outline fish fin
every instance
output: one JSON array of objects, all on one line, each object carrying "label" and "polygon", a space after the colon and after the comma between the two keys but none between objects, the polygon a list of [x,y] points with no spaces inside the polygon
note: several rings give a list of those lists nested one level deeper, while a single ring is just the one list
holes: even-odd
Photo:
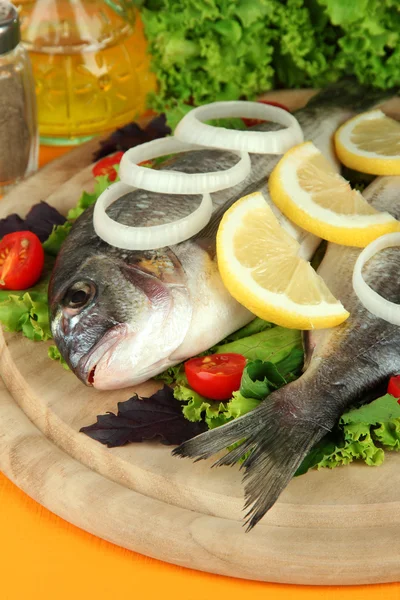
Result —
[{"label": "fish fin", "polygon": [[326,428],[312,421],[296,418],[293,410],[288,412],[287,405],[283,405],[279,394],[274,400],[272,396],[251,412],[225,425],[208,431],[182,444],[172,452],[176,456],[193,458],[197,461],[208,458],[234,444],[241,443],[218,460],[213,466],[232,465],[243,459],[241,467],[245,470],[243,480],[245,488],[245,501],[247,531],[251,530],[274,504],[297,470],[307,453],[326,434]]}]

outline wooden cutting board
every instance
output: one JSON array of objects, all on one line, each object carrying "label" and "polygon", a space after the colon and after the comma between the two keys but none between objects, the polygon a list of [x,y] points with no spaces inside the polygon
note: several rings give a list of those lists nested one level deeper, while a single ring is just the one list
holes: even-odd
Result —
[{"label": "wooden cutting board", "polygon": [[[131,397],[133,389],[102,392],[83,386],[74,376],[47,358],[47,343],[33,343],[20,335],[0,332],[0,372],[5,384],[0,386],[0,469],[30,496],[66,520],[102,538],[138,552],[169,562],[205,571],[249,579],[302,584],[354,584],[398,581],[400,576],[400,455],[389,455],[381,467],[373,468],[360,465],[309,473],[293,480],[272,509],[254,530],[246,534],[242,522],[243,492],[239,470],[235,468],[210,469],[211,462],[194,463],[172,457],[168,447],[150,443],[108,449],[79,432],[80,427],[93,423],[97,414],[115,410],[117,403]],[[12,212],[26,213],[31,205],[44,198],[63,212],[75,204],[83,189],[90,191],[93,184],[90,166],[91,155],[98,142],[91,143],[56,161],[17,188],[3,200],[0,206],[0,218]],[[281,92],[267,95],[294,109],[301,106],[313,92],[304,90],[297,92]],[[153,381],[134,390],[144,395],[157,389]]]}]

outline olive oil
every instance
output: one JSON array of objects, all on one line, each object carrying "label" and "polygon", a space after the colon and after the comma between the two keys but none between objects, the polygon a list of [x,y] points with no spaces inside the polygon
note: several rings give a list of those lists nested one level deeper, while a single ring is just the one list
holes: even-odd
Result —
[{"label": "olive oil", "polygon": [[126,7],[127,3],[98,0],[38,0],[34,1],[17,2],[22,23],[22,38],[30,54],[36,86],[39,129],[42,143],[57,144],[70,144],[79,143],[92,136],[121,126],[134,119],[144,110],[148,92],[155,89],[155,78],[149,68],[149,58],[146,53],[146,42],[139,19]]}]

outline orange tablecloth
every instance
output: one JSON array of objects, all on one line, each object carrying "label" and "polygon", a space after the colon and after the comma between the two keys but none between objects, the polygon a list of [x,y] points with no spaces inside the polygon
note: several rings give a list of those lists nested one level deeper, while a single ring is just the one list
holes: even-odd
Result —
[{"label": "orange tablecloth", "polygon": [[[322,587],[294,586],[253,582],[202,573],[174,566],[124,550],[78,529],[54,515],[29,498],[0,474],[0,600],[117,600],[127,598],[154,600],[239,600],[338,600],[400,600],[400,584],[348,587]],[[42,164],[63,150],[46,150],[42,154]]]}]

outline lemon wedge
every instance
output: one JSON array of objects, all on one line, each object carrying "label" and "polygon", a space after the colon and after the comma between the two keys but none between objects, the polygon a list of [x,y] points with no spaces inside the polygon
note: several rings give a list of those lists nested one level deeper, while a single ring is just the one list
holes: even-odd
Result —
[{"label": "lemon wedge", "polygon": [[374,110],[359,115],[349,120],[336,131],[335,138],[336,153],[341,162],[348,167],[361,172],[377,175],[400,175],[400,122],[388,117],[381,110]]},{"label": "lemon wedge", "polygon": [[239,200],[224,214],[217,233],[217,255],[219,271],[224,284],[232,296],[254,314],[259,317],[285,327],[303,329],[325,328],[337,325],[344,321],[349,315],[340,302],[335,299],[320,276],[314,271],[309,262],[298,256],[301,245],[282,228],[273,212],[259,191]]},{"label": "lemon wedge", "polygon": [[310,141],[293,148],[287,152],[275,167],[269,179],[269,189],[272,200],[285,216],[299,226],[323,239],[339,244],[350,246],[365,247],[379,236],[400,230],[400,223],[387,212],[379,212],[369,205],[360,192],[352,189],[349,183],[334,170],[333,166]]}]

